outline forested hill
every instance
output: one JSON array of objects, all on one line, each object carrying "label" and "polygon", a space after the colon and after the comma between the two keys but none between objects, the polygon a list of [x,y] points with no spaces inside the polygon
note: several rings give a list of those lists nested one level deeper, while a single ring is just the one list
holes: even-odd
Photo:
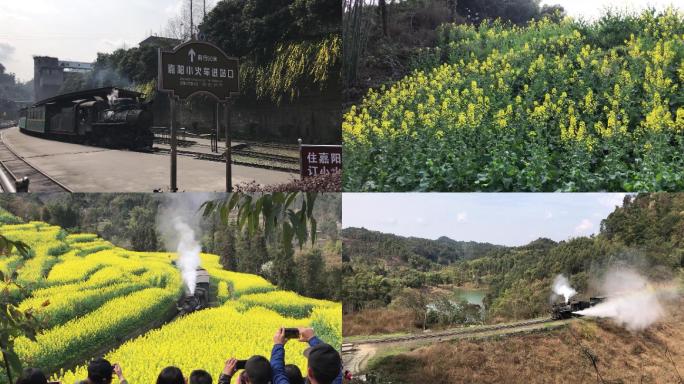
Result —
[{"label": "forested hill", "polygon": [[[684,266],[684,193],[657,193],[626,197],[623,206],[615,209],[601,224],[601,231],[597,236],[576,238],[556,243],[549,241],[539,240],[522,247],[504,249],[494,252],[488,257],[455,265],[443,274],[446,279],[460,284],[474,279],[490,287],[486,301],[493,316],[508,317],[513,313],[519,318],[538,316],[546,312],[551,282],[557,274],[565,274],[577,290],[586,295],[594,294],[590,283],[608,269],[618,266],[628,266],[655,281],[673,279]],[[516,310],[519,302],[525,302],[525,311]]]},{"label": "forested hill", "polygon": [[503,248],[502,246],[484,243],[456,241],[446,237],[441,237],[436,240],[425,239],[413,237],[406,237],[369,230],[362,228],[347,228],[342,230],[343,244],[343,260],[359,262],[368,261],[382,261],[391,265],[405,265],[410,267],[424,270],[436,265],[448,265],[460,260],[470,260],[482,257],[495,250]]}]

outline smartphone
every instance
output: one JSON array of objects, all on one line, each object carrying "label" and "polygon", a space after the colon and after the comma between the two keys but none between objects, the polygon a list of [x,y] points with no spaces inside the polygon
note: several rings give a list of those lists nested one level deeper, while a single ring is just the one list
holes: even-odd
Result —
[{"label": "smartphone", "polygon": [[298,328],[285,328],[284,330],[284,334],[286,339],[295,339],[300,337],[299,330]]},{"label": "smartphone", "polygon": [[246,365],[247,360],[238,360],[236,364],[236,370],[244,370]]}]

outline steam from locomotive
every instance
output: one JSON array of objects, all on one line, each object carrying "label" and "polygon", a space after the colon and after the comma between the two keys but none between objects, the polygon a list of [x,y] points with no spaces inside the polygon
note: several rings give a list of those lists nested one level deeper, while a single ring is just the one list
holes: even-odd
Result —
[{"label": "steam from locomotive", "polygon": [[577,293],[569,284],[567,279],[561,275],[556,278],[552,288],[554,293],[565,298],[565,303],[552,305],[552,318],[557,320],[583,316],[587,317],[608,318],[631,331],[638,331],[646,329],[658,321],[666,314],[662,302],[670,296],[677,296],[676,290],[672,291],[664,288],[657,289],[644,277],[633,270],[626,268],[612,269],[604,275],[600,289],[603,297],[592,297],[588,300],[579,300],[571,297]]},{"label": "steam from locomotive", "polygon": [[578,315],[605,318],[610,318],[631,331],[637,331],[645,329],[658,321],[665,313],[664,309],[659,298],[659,294],[644,277],[629,269],[619,269],[608,272],[604,279],[602,291],[610,297],[600,304],[577,312]]},{"label": "steam from locomotive", "polygon": [[570,298],[576,295],[578,293],[571,286],[567,278],[563,275],[559,275],[555,278],[552,289],[556,295],[564,297],[566,305],[569,302]]},{"label": "steam from locomotive", "polygon": [[179,239],[177,249],[178,257],[177,266],[179,267],[189,295],[194,295],[197,281],[197,270],[200,266],[201,262],[200,258],[201,246],[196,240],[194,230],[179,217],[176,217],[174,221],[174,227],[177,232]]}]

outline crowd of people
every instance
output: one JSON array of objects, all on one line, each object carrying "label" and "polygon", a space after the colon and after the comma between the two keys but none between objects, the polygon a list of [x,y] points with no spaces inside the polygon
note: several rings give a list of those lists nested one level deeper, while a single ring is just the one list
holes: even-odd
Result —
[{"label": "crowd of people", "polygon": [[[300,328],[298,333],[300,342],[306,342],[310,346],[303,352],[308,361],[306,374],[304,376],[297,366],[285,363],[285,351],[284,346],[288,340],[286,336],[285,328],[279,328],[273,338],[274,345],[272,349],[270,361],[265,356],[256,355],[241,363],[237,358],[228,358],[216,382],[209,372],[202,370],[194,370],[187,377],[178,367],[170,366],[163,369],[157,377],[156,384],[230,384],[233,377],[237,374],[236,384],[342,384],[342,362],[339,352],[333,347],[321,341],[311,328]],[[116,376],[120,384],[128,384],[121,367],[118,363],[112,364],[101,357],[90,362],[88,366],[88,378],[75,384],[111,384]],[[57,384],[48,381],[47,377],[40,369],[28,368],[23,371],[21,376],[17,379],[16,384]]]}]

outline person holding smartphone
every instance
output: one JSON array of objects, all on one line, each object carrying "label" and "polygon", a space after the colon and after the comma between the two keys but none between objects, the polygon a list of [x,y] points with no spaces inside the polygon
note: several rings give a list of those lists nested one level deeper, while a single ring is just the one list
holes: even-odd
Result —
[{"label": "person holding smartphone", "polygon": [[238,370],[243,370],[238,377],[237,384],[268,384],[271,382],[272,370],[268,360],[262,356],[256,355],[247,360],[239,360],[232,358],[226,361],[222,372],[219,378],[218,384],[229,384],[233,376]]},{"label": "person holding smartphone", "polygon": [[279,328],[273,338],[274,344],[271,356],[271,367],[273,371],[273,384],[292,384],[288,378],[285,368],[285,351],[284,346],[289,338],[297,338],[301,342],[307,342],[310,347],[304,353],[308,360],[307,374],[307,378],[310,384],[342,384],[342,367],[341,358],[339,352],[329,345],[323,342],[315,336],[315,331],[311,328],[299,328],[295,333],[292,329],[286,328]]}]

